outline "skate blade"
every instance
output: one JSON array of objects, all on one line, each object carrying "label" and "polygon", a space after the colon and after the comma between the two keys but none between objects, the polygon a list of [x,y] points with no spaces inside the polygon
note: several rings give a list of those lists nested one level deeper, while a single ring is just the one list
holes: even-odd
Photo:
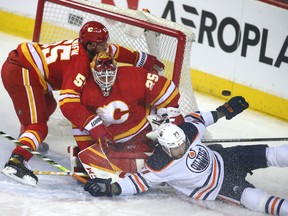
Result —
[{"label": "skate blade", "polygon": [[6,167],[5,168],[1,170],[1,173],[10,178],[14,179],[14,180],[23,184],[33,186],[35,187],[37,184],[36,180],[30,176],[25,174],[23,178],[20,178],[14,174],[18,173],[17,172],[17,170],[11,167],[8,166]]}]

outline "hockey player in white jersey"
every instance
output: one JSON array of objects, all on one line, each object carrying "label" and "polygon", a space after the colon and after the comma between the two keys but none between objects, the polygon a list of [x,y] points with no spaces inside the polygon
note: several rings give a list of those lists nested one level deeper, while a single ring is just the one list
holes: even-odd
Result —
[{"label": "hockey player in white jersey", "polygon": [[152,155],[148,158],[147,162],[141,172],[132,174],[111,184],[111,179],[101,179],[97,178],[89,180],[85,185],[84,189],[94,196],[131,195],[148,191],[151,187],[160,185],[164,182],[176,190],[194,199],[207,200],[221,199],[236,204],[244,206],[250,210],[257,211],[268,214],[284,216],[288,216],[288,201],[278,197],[269,195],[265,192],[256,188],[245,179],[248,173],[252,173],[254,169],[265,168],[271,166],[284,167],[288,167],[288,145],[284,145],[279,147],[269,147],[266,145],[255,145],[239,146],[224,148],[218,144],[207,146],[201,143],[206,127],[217,122],[218,119],[224,116],[229,120],[250,106],[242,96],[235,96],[223,105],[217,108],[216,111],[191,113],[185,117],[185,122],[177,126],[169,122],[164,122],[155,130],[146,135],[157,139],[159,144]]}]

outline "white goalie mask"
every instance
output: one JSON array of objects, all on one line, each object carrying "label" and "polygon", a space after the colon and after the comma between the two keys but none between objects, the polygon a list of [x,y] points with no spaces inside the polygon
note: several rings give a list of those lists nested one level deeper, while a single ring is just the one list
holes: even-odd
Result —
[{"label": "white goalie mask", "polygon": [[108,97],[111,91],[112,86],[115,82],[117,73],[117,66],[115,61],[111,54],[107,52],[99,52],[94,58],[90,64],[93,77],[95,82],[97,83],[101,90],[104,97]]},{"label": "white goalie mask", "polygon": [[[161,125],[160,125],[158,129],[157,138],[164,151],[171,157],[174,158],[179,158],[183,156],[185,152],[188,141],[184,132],[181,128],[174,124],[170,123],[165,123]],[[176,153],[177,155],[174,154]]]}]

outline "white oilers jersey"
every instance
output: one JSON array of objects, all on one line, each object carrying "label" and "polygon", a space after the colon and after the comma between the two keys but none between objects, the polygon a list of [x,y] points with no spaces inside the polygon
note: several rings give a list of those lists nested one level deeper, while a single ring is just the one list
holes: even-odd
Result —
[{"label": "white oilers jersey", "polygon": [[206,126],[214,123],[214,119],[211,112],[196,114],[194,113],[185,117],[185,123],[178,126],[183,129],[191,144],[188,148],[184,156],[179,159],[174,160],[165,153],[160,146],[155,151],[152,156],[150,156],[145,166],[140,173],[130,175],[118,181],[118,183],[121,187],[122,191],[121,195],[128,195],[147,191],[149,188],[158,185],[164,182],[178,191],[186,195],[197,199],[210,200],[214,200],[217,196],[221,188],[224,176],[224,165],[222,157],[218,153],[213,151],[208,147],[201,143],[201,139],[205,131]]}]

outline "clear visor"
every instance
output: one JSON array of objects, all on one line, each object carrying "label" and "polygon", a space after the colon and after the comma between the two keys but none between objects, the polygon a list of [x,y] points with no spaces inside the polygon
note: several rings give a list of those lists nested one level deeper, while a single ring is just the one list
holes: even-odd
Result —
[{"label": "clear visor", "polygon": [[187,137],[182,143],[177,146],[172,148],[170,146],[170,148],[163,146],[162,146],[164,151],[171,157],[175,159],[178,159],[182,157],[185,153],[189,143]]}]

